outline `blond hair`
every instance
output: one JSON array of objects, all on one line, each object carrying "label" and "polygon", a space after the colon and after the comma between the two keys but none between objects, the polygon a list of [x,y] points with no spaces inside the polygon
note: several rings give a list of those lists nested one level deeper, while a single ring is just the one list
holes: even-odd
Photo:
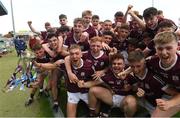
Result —
[{"label": "blond hair", "polygon": [[165,44],[169,43],[173,41],[178,42],[178,38],[176,34],[174,32],[170,32],[166,31],[165,32],[161,32],[156,35],[153,40],[154,40],[155,45],[160,44]]},{"label": "blond hair", "polygon": [[81,50],[81,47],[77,44],[71,44],[69,48],[69,50],[77,49]]}]

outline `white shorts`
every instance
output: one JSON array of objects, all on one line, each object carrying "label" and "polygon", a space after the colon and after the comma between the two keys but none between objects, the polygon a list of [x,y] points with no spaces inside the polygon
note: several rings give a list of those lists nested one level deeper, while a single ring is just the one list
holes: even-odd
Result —
[{"label": "white shorts", "polygon": [[79,93],[81,92],[75,93],[67,92],[68,100],[69,103],[73,103],[76,104],[81,100],[83,100],[87,105],[88,103],[88,93]]},{"label": "white shorts", "polygon": [[121,103],[125,96],[117,95],[113,95],[113,106],[111,107],[120,107]]}]

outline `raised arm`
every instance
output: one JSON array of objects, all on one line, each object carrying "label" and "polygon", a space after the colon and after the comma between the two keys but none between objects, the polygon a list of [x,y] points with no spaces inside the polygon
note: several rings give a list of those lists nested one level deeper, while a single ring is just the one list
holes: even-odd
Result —
[{"label": "raised arm", "polygon": [[124,20],[125,24],[127,21],[127,16],[129,11],[133,6],[132,5],[128,5],[127,9],[124,16]]},{"label": "raised arm", "polygon": [[32,25],[32,21],[29,21],[27,22],[29,27],[33,33],[35,33],[39,35],[42,34],[40,32],[35,30],[35,29]]},{"label": "raised arm", "polygon": [[142,28],[143,29],[147,28],[146,27],[146,26],[143,20],[142,20],[134,13],[135,12],[130,9],[128,12],[134,20],[136,20],[138,23]]},{"label": "raised arm", "polygon": [[52,57],[55,57],[56,55],[54,51],[50,50],[49,45],[48,43],[44,43],[46,44],[42,44],[42,46],[47,53]]}]

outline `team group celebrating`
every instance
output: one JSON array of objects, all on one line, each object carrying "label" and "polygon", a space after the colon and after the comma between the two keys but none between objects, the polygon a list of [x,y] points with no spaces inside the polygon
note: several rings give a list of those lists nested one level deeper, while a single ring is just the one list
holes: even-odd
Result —
[{"label": "team group celebrating", "polygon": [[[98,15],[93,15],[90,10],[82,11],[82,18],[75,18],[72,27],[67,25],[67,16],[63,14],[59,14],[59,21],[61,26],[58,28],[54,27],[48,22],[45,23],[45,27],[46,31],[36,31],[32,24],[32,21],[28,21],[29,29],[38,35],[31,35],[29,41],[29,46],[36,56],[34,64],[38,73],[38,77],[31,90],[30,96],[25,104],[27,107],[33,102],[35,93],[39,88],[39,94],[43,94],[48,95],[50,91],[53,99],[53,109],[57,112],[59,106],[58,99],[62,97],[58,93],[60,82],[64,77],[65,81],[65,85],[67,92],[67,117],[76,117],[77,111],[77,105],[80,100],[84,101],[87,105],[89,109],[87,116],[93,117],[101,115],[107,118],[112,107],[119,107],[125,117],[133,117],[138,110],[138,106],[145,108],[149,113],[151,117],[171,117],[180,111],[180,67],[179,40],[180,32],[177,26],[172,20],[164,18],[162,11],[152,7],[146,8],[141,16],[138,11],[133,10],[133,6],[129,5],[125,13],[119,11],[114,14],[114,23],[110,20],[106,20],[101,23]],[[48,75],[48,83],[46,87],[43,86],[44,80]],[[128,14],[130,17],[130,21],[127,21]]]}]

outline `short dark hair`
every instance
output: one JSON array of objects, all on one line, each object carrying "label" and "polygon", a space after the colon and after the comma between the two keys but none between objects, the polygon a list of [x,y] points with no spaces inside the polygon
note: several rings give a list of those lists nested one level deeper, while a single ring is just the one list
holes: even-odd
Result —
[{"label": "short dark hair", "polygon": [[110,59],[111,65],[113,61],[117,59],[122,59],[124,62],[124,58],[122,54],[117,53],[112,55],[111,55]]},{"label": "short dark hair", "polygon": [[148,38],[153,39],[150,37],[152,37],[150,33],[148,32],[143,32],[142,37],[142,39]]},{"label": "short dark hair", "polygon": [[114,15],[115,19],[117,17],[124,17],[124,16],[123,12],[119,11],[117,11]]},{"label": "short dark hair", "polygon": [[167,27],[175,29],[174,30],[174,32],[177,28],[176,24],[172,21],[167,19],[165,19],[161,21],[158,25],[157,29],[162,28],[166,28]]},{"label": "short dark hair", "polygon": [[98,19],[99,20],[100,19],[98,15],[94,15],[93,14],[92,19]]},{"label": "short dark hair", "polygon": [[129,38],[127,40],[128,44],[134,45],[133,46],[137,47],[137,45],[139,41],[139,39],[131,37],[127,37]]},{"label": "short dark hair", "polygon": [[64,14],[60,14],[59,17],[59,19],[63,19],[63,18],[67,19],[67,16]]},{"label": "short dark hair", "polygon": [[103,35],[108,35],[112,36],[113,39],[114,37],[114,33],[113,32],[108,30],[109,31],[103,31]]},{"label": "short dark hair", "polygon": [[71,29],[67,26],[60,26],[62,27],[58,28],[56,33],[59,34],[61,32],[69,32],[70,30]]},{"label": "short dark hair", "polygon": [[140,60],[145,59],[145,57],[142,51],[138,50],[137,50],[130,52],[128,56],[128,62],[132,63],[135,62],[142,61]]},{"label": "short dark hair", "polygon": [[144,19],[147,19],[153,16],[156,16],[158,13],[157,9],[153,7],[150,7],[148,8],[143,11],[143,15]]},{"label": "short dark hair", "polygon": [[48,32],[46,39],[48,40],[52,38],[53,37],[57,37],[57,34],[53,32],[49,33]]}]

